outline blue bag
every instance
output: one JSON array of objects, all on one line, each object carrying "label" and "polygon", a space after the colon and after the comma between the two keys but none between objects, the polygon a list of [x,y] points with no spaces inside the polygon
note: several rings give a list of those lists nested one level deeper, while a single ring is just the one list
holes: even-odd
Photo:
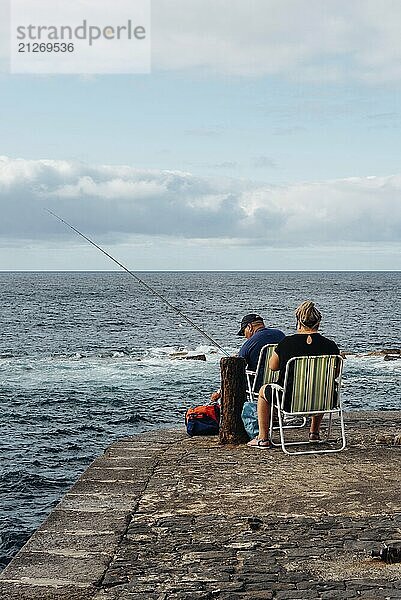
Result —
[{"label": "blue bag", "polygon": [[211,404],[188,409],[185,416],[186,429],[189,436],[210,435],[217,435],[219,431],[220,411],[220,406],[216,403],[211,403]]},{"label": "blue bag", "polygon": [[259,433],[258,421],[257,416],[257,402],[246,401],[243,406],[241,417],[246,431],[248,435],[251,439],[255,438]]}]

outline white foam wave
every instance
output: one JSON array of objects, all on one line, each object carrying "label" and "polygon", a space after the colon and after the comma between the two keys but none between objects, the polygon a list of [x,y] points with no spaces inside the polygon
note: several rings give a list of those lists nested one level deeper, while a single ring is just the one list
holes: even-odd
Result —
[{"label": "white foam wave", "polygon": [[401,358],[394,360],[384,360],[384,355],[374,355],[362,354],[360,355],[347,355],[347,356],[344,362],[344,368],[345,372],[349,369],[363,371],[370,371],[375,374],[379,372],[388,373],[396,373],[401,371]]},{"label": "white foam wave", "polygon": [[[143,351],[134,350],[126,351],[116,350],[104,352],[87,353],[79,351],[73,353],[48,356],[9,358],[0,360],[0,385],[8,388],[21,389],[39,389],[53,387],[87,388],[88,386],[111,385],[126,389],[143,388],[188,384],[198,385],[202,382],[213,381],[217,387],[219,379],[219,362],[223,354],[211,346],[199,345],[194,347],[163,346],[150,348]],[[354,389],[356,384],[360,386],[378,386],[393,390],[399,386],[401,367],[401,359],[387,362],[382,356],[348,355],[344,367],[344,387]],[[184,358],[204,354],[207,361],[186,360]],[[228,349],[233,355],[236,350]]]},{"label": "white foam wave", "polygon": [[195,356],[201,354],[201,350],[208,351],[207,347],[198,347],[191,349],[171,347],[161,347],[148,349],[140,354],[129,354],[118,352],[111,352],[106,355],[80,352],[42,357],[34,359],[25,357],[19,360],[9,359],[0,365],[0,385],[19,388],[32,388],[70,384],[74,386],[81,382],[85,386],[102,383],[123,386],[142,386],[146,381],[175,380],[189,380],[194,373],[199,378],[209,378],[215,371],[217,380],[219,370],[218,363],[221,355],[214,352],[207,354],[203,352],[207,357],[207,361],[191,360],[184,360],[188,356]]}]

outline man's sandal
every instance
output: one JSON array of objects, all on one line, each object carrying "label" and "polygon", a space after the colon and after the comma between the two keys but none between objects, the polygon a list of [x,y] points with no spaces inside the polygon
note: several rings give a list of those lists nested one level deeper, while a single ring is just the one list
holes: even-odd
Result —
[{"label": "man's sandal", "polygon": [[255,448],[264,449],[270,449],[272,446],[271,442],[267,439],[263,439],[255,438],[254,439],[247,443],[247,446]]}]

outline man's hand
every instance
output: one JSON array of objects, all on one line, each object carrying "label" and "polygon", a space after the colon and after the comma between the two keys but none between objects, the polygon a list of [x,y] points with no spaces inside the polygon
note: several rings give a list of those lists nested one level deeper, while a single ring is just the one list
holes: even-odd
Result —
[{"label": "man's hand", "polygon": [[211,397],[211,401],[216,401],[220,399],[221,397],[221,390],[219,390],[217,391],[212,393],[210,399]]}]

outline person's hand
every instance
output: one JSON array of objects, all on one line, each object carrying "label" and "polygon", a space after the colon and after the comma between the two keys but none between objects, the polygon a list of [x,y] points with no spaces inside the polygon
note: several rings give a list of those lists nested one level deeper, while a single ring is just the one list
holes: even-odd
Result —
[{"label": "person's hand", "polygon": [[219,391],[213,392],[211,395],[211,401],[216,401],[220,399],[221,395],[220,389]]}]

